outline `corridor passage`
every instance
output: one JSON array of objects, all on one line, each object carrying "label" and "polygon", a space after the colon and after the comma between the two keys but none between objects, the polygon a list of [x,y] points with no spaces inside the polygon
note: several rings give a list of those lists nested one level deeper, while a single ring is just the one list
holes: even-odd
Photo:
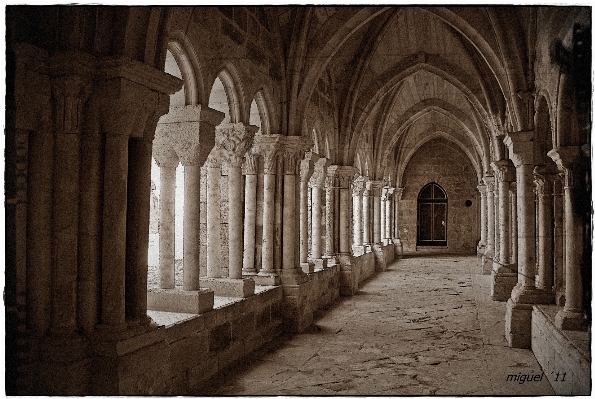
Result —
[{"label": "corridor passage", "polygon": [[282,336],[276,344],[265,352],[256,354],[248,364],[222,375],[200,394],[223,395],[512,395],[550,395],[554,393],[545,376],[538,382],[532,377],[543,373],[531,350],[508,348],[504,335],[505,303],[491,301],[489,294],[490,276],[478,274],[477,258],[451,255],[405,257],[392,264],[386,272],[377,274],[360,286],[360,290],[354,297],[343,297],[329,309],[319,314],[312,328],[304,334]]}]

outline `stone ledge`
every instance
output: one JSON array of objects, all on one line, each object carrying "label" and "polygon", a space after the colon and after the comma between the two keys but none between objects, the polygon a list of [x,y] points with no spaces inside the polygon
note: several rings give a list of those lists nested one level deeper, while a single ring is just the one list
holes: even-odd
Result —
[{"label": "stone ledge", "polygon": [[149,310],[164,311],[180,313],[184,313],[201,314],[209,311],[213,309],[214,301],[214,292],[206,287],[199,290],[193,291],[188,291],[177,289],[152,289],[147,292],[147,307]]},{"label": "stone ledge", "polygon": [[211,289],[217,296],[243,298],[254,295],[255,291],[255,282],[253,278],[232,279],[228,278],[205,278],[201,280],[201,286]]}]

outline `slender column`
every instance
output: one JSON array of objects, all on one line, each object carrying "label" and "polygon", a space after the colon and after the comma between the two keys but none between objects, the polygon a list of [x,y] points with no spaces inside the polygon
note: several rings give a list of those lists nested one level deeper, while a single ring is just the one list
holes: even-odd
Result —
[{"label": "slender column", "polygon": [[362,213],[363,235],[362,239],[364,245],[370,245],[370,187],[369,189],[370,182],[366,181],[364,184],[362,195]]},{"label": "slender column", "polygon": [[582,236],[584,227],[582,223],[580,211],[577,206],[580,195],[587,195],[581,189],[578,179],[582,178],[580,152],[580,147],[563,147],[551,151],[547,154],[556,162],[558,167],[564,174],[564,210],[565,260],[566,272],[566,295],[564,308],[556,316],[556,326],[561,329],[570,330],[584,330],[588,329],[583,307],[583,287],[581,269],[583,249],[583,243]]},{"label": "slender column", "polygon": [[314,164],[314,172],[310,179],[309,183],[311,190],[312,212],[312,246],[311,253],[313,259],[322,259],[322,237],[321,233],[322,227],[322,192],[326,177],[326,169],[329,161],[325,158],[321,158]]},{"label": "slender column", "polygon": [[538,288],[550,296],[553,292],[553,198],[552,175],[557,172],[546,167],[538,166],[534,168],[535,182],[537,190],[538,217],[539,219],[538,226],[538,251],[537,251],[539,271],[538,270],[539,280]]},{"label": "slender column", "polygon": [[259,275],[266,276],[276,276],[273,263],[273,247],[274,233],[275,211],[275,195],[276,163],[280,137],[279,135],[272,135],[264,136],[255,137],[255,152],[263,156],[264,163],[263,190],[263,217],[262,250],[262,263]]},{"label": "slender column", "polygon": [[386,189],[384,186],[381,190],[380,201],[380,241],[384,246],[385,239],[387,214],[386,216],[386,204],[387,200]]},{"label": "slender column", "polygon": [[493,255],[495,233],[494,202],[494,176],[485,176],[484,180],[486,187],[487,220],[487,229],[486,252],[486,257],[492,257]]},{"label": "slender column", "polygon": [[487,224],[487,219],[486,198],[486,194],[487,188],[485,184],[478,184],[477,188],[480,194],[480,240],[478,246],[478,252],[485,250],[486,242],[487,230],[486,232]]},{"label": "slender column", "polygon": [[516,186],[516,182],[512,182],[510,185],[511,196],[510,194],[511,222],[511,263],[518,264],[518,243],[517,220],[517,199],[516,192],[517,194]]},{"label": "slender column", "polygon": [[554,255],[554,282],[556,297],[556,304],[559,306],[563,306],[565,302],[565,276],[564,253],[565,244],[564,229],[564,207],[563,203],[564,199],[564,174],[557,174],[554,179],[554,243],[553,247]]},{"label": "slender column", "polygon": [[310,151],[306,154],[305,159],[300,162],[300,263],[305,266],[308,262],[308,243],[309,239],[308,216],[308,199],[309,189],[308,182],[314,170],[314,162],[318,161],[318,156]]},{"label": "slender column", "polygon": [[[201,168],[214,146],[215,138],[215,127],[223,120],[224,114],[200,105],[189,105],[178,107],[170,107],[167,114],[160,118],[155,134],[154,147],[154,152],[156,159],[160,157],[161,153],[173,149],[184,167],[184,204],[183,227],[183,289],[189,291],[195,291],[200,289],[200,229],[201,209],[200,202]],[[174,259],[175,251],[169,255]]]},{"label": "slender column", "polygon": [[173,153],[171,163],[165,163],[161,160],[155,160],[160,169],[160,205],[159,212],[160,216],[159,229],[159,258],[160,280],[160,288],[165,289],[173,289],[175,286],[175,197],[176,175],[176,166],[178,163],[178,158]]},{"label": "slender column", "polygon": [[256,230],[257,179],[256,158],[254,155],[246,155],[244,164],[245,182],[244,233],[243,273],[245,275],[254,275],[258,272],[255,267],[255,252],[256,244],[255,240]]},{"label": "slender column", "polygon": [[221,266],[221,244],[220,236],[221,232],[220,213],[220,182],[221,172],[220,161],[216,149],[214,149],[206,163],[207,171],[207,264],[207,278],[217,278],[221,277],[220,264]]},{"label": "slender column", "polygon": [[[150,320],[147,315],[147,288],[148,266],[149,230],[151,188],[152,139],[155,131],[156,121],[147,125],[146,137],[140,138],[131,138],[129,145],[130,155],[128,169],[129,181],[128,190],[126,245],[126,318],[129,324],[133,323],[148,324]],[[163,112],[158,112],[156,116],[160,116]]]},{"label": "slender column", "polygon": [[391,233],[391,220],[393,219],[392,214],[392,207],[391,205],[392,201],[392,197],[395,189],[389,186],[386,190],[386,200],[385,204],[386,208],[385,214],[386,216],[385,237],[388,244],[392,244]]},{"label": "slender column", "polygon": [[373,243],[377,244],[381,243],[381,197],[381,193],[383,182],[381,181],[372,181],[370,186],[373,197],[373,226],[372,230],[373,234]]},{"label": "slender column", "polygon": [[402,256],[403,249],[401,239],[400,241],[399,224],[400,219],[399,212],[399,203],[401,199],[404,188],[400,187],[395,188],[394,201],[394,215],[395,213],[394,220],[394,241],[396,245],[395,254],[398,256]]},{"label": "slender column", "polygon": [[350,253],[351,245],[351,217],[352,206],[351,183],[356,172],[356,168],[349,166],[342,166],[339,170],[339,221],[339,252],[344,255]]},{"label": "slender column", "polygon": [[353,207],[353,246],[358,247],[362,245],[362,213],[363,209],[362,204],[362,194],[365,184],[365,176],[360,176],[355,179],[352,185]]},{"label": "slender column", "polygon": [[510,197],[509,192],[510,183],[513,179],[513,164],[508,160],[500,160],[491,164],[498,179],[498,205],[499,209],[498,213],[499,217],[498,223],[499,231],[499,264],[506,265],[510,264],[510,206],[509,201]]},{"label": "slender column", "polygon": [[325,181],[326,216],[325,223],[325,252],[324,256],[327,258],[332,258],[336,252],[334,245],[334,224],[335,210],[334,212],[335,197],[334,193],[335,189],[335,179],[338,167],[337,165],[332,165],[327,168],[327,171]]},{"label": "slender column", "polygon": [[247,150],[252,143],[255,134],[258,129],[256,126],[245,125],[241,123],[220,125],[216,129],[217,144],[228,168],[228,225],[229,233],[228,237],[229,263],[228,267],[230,279],[242,279],[243,232],[242,213],[242,176],[241,167]]},{"label": "slender column", "polygon": [[78,245],[79,225],[78,221],[79,203],[80,139],[83,106],[88,97],[90,81],[77,75],[65,75],[52,79],[52,92],[54,99],[55,130],[54,143],[52,216],[53,229],[52,234],[52,309],[51,328],[53,332],[74,333],[77,326],[77,289]]},{"label": "slender column", "polygon": [[535,202],[533,188],[533,165],[529,164],[517,165],[517,209],[518,231],[518,254],[519,276],[519,282],[521,286],[530,289],[535,287]]},{"label": "slender column", "polygon": [[500,263],[500,231],[499,227],[500,215],[500,211],[499,207],[500,199],[498,184],[496,180],[494,188],[494,193],[493,198],[494,202],[493,206],[494,212],[494,230],[493,253],[493,259],[496,263]]}]

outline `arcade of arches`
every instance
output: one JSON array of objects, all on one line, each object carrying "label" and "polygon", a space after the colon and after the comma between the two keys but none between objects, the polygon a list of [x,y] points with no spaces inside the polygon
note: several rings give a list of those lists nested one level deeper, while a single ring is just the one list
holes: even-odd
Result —
[{"label": "arcade of arches", "polygon": [[56,395],[189,393],[223,368],[233,365],[285,332],[301,333],[312,324],[314,312],[358,291],[359,284],[407,254],[426,250],[477,255],[477,273],[491,275],[491,299],[507,303],[503,333],[510,347],[532,349],[545,373],[562,369],[574,377],[573,393],[586,393],[580,377],[590,370],[590,354],[576,348],[572,340],[589,333],[591,293],[590,138],[591,124],[591,9],[587,7],[59,7],[7,6],[6,159],[6,393]]}]

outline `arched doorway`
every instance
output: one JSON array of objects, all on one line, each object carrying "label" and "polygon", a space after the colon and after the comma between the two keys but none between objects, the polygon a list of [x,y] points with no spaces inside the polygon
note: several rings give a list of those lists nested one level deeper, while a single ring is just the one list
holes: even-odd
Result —
[{"label": "arched doorway", "polygon": [[447,223],[448,201],[446,193],[442,187],[436,183],[429,183],[421,189],[418,198],[417,227],[418,225],[417,246],[447,246]]}]

